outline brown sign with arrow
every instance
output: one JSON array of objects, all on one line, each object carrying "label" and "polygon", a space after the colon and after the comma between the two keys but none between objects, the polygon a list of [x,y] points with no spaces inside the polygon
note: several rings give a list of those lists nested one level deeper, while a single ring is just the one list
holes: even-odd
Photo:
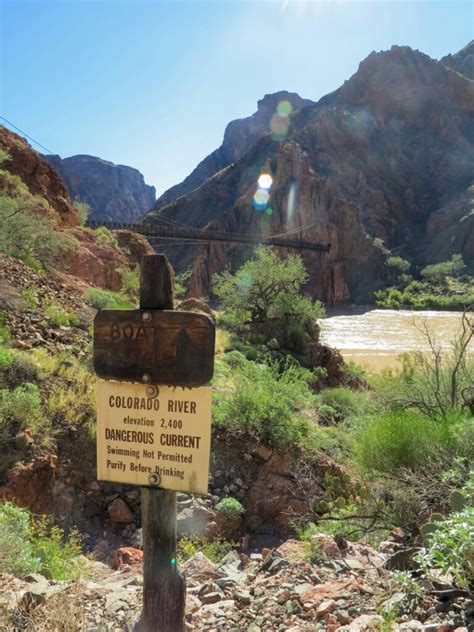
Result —
[{"label": "brown sign with arrow", "polygon": [[207,383],[213,376],[215,328],[214,323],[210,317],[202,313],[147,309],[139,310],[102,310],[98,312],[94,321],[94,369],[99,377],[110,379],[180,386],[196,387]]}]

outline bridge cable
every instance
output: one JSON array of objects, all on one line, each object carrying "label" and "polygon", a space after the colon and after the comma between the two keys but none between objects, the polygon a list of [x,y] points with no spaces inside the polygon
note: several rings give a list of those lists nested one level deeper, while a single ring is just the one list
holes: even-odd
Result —
[{"label": "bridge cable", "polygon": [[53,155],[57,155],[53,152],[37,141],[35,139],[19,128],[10,121],[4,117],[0,115],[0,119],[4,120],[6,123],[22,134],[27,138],[40,147],[50,154]]}]

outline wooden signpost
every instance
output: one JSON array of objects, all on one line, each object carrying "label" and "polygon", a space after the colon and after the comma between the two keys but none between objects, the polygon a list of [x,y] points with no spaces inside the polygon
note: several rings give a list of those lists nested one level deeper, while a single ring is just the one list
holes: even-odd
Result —
[{"label": "wooden signpost", "polygon": [[94,366],[98,375],[103,378],[136,383],[104,382],[98,384],[98,478],[141,485],[142,522],[144,563],[143,609],[135,632],[184,632],[185,598],[185,582],[176,565],[176,490],[206,493],[210,450],[210,388],[195,388],[209,382],[213,372],[215,329],[212,319],[201,313],[173,312],[173,295],[171,270],[165,255],[143,257],[141,270],[140,309],[131,311],[105,310],[98,312],[94,324]]}]

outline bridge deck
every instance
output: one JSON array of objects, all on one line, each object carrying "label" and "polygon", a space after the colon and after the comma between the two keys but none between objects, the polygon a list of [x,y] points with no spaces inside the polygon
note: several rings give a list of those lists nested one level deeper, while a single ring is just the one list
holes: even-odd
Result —
[{"label": "bridge deck", "polygon": [[321,244],[313,242],[295,239],[286,239],[279,237],[264,237],[256,235],[246,235],[235,233],[228,233],[223,231],[205,230],[190,228],[173,227],[154,224],[155,225],[137,223],[131,224],[117,222],[97,221],[89,221],[86,225],[91,228],[105,227],[111,230],[127,230],[141,234],[148,237],[172,239],[188,239],[193,241],[212,242],[212,241],[238,243],[249,243],[278,246],[292,249],[317,251],[322,252],[329,252],[331,244]]}]

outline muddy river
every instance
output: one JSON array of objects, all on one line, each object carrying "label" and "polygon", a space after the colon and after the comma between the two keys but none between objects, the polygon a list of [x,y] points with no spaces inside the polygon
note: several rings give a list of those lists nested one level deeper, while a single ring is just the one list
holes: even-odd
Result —
[{"label": "muddy river", "polygon": [[399,367],[398,354],[415,350],[428,351],[428,344],[425,336],[419,331],[425,322],[443,350],[449,350],[452,341],[460,327],[462,314],[458,312],[388,310],[361,308],[351,313],[328,313],[328,317],[321,322],[321,338],[324,343],[339,350],[347,361],[352,360],[372,370],[380,370],[386,367]]}]

